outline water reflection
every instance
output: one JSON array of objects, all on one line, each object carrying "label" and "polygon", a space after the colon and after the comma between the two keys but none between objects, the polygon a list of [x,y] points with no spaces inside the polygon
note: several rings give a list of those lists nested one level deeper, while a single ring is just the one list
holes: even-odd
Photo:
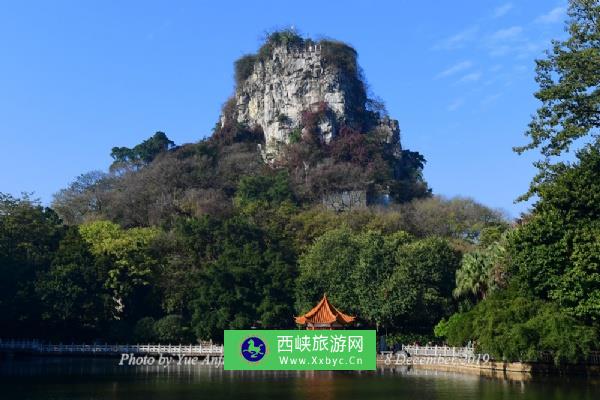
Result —
[{"label": "water reflection", "polygon": [[383,369],[373,372],[311,371],[301,372],[229,371],[207,366],[172,366],[168,368],[152,366],[119,366],[116,359],[58,358],[19,358],[12,360],[0,360],[0,399],[124,399],[128,400],[147,399],[203,399],[218,400],[231,398],[348,400],[355,399],[407,399],[411,400],[432,399],[483,399],[488,400],[511,399],[544,400],[600,399],[600,386],[597,382],[575,378],[556,377],[533,380],[529,382],[514,382],[457,373],[399,367],[394,369]]}]

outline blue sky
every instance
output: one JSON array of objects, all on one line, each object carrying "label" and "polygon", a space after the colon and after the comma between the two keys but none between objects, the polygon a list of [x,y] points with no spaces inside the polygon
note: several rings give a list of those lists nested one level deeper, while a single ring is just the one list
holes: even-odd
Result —
[{"label": "blue sky", "polygon": [[0,121],[0,193],[33,192],[48,204],[54,193],[85,171],[108,168],[112,146],[132,146],[161,129],[178,144],[197,141],[208,134],[218,117],[221,105],[233,91],[233,61],[243,54],[255,51],[266,29],[293,26],[306,36],[338,38],[355,46],[372,92],[384,100],[391,116],[400,120],[403,147],[421,152],[428,159],[424,174],[436,194],[468,196],[517,217],[528,205],[512,201],[525,191],[535,171],[531,164],[537,154],[517,155],[510,148],[526,142],[523,133],[538,104],[534,97],[534,58],[541,58],[551,39],[564,37],[565,1],[392,1],[387,2],[347,1],[339,2],[311,1],[296,2],[102,1],[5,2],[0,5]]}]

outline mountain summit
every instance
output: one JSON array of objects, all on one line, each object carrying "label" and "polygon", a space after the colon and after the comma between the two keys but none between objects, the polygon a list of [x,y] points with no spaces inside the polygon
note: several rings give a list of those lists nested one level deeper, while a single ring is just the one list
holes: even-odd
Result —
[{"label": "mountain summit", "polygon": [[394,144],[400,152],[400,135],[398,122],[387,117],[382,104],[369,98],[357,61],[357,52],[350,46],[341,42],[329,40],[316,41],[303,38],[292,31],[281,31],[270,34],[258,53],[244,56],[236,62],[236,87],[234,96],[225,108],[220,120],[221,129],[229,123],[235,123],[263,130],[265,144],[261,146],[263,158],[271,163],[279,157],[283,146],[310,134],[306,119],[312,114],[318,114],[312,121],[315,125],[315,133],[322,142],[329,144],[344,127],[361,132],[379,130],[386,142]]}]

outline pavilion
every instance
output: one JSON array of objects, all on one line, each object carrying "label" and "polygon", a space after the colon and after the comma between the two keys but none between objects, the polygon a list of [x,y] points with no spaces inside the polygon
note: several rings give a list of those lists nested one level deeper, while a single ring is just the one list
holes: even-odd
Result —
[{"label": "pavilion", "polygon": [[330,303],[325,294],[318,304],[312,309],[302,316],[295,317],[295,322],[300,325],[306,326],[306,329],[311,330],[326,330],[341,329],[351,324],[355,321],[356,317],[347,315],[341,312]]}]

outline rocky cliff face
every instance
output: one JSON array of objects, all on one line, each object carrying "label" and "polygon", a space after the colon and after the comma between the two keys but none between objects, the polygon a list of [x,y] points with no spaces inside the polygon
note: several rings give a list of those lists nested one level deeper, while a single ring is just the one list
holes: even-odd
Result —
[{"label": "rocky cliff face", "polygon": [[[367,96],[356,65],[356,53],[350,47],[336,43],[311,42],[290,46],[286,44],[273,45],[266,56],[248,59],[247,74],[238,80],[233,102],[235,106],[234,112],[228,115],[224,113],[221,117],[221,127],[228,123],[227,118],[234,118],[236,122],[251,128],[260,127],[264,133],[265,144],[261,149],[263,157],[267,162],[277,158],[282,144],[286,144],[302,135],[303,119],[308,113],[320,111],[317,122],[317,129],[323,142],[328,143],[336,136],[342,126],[348,126],[361,131],[377,129],[382,130],[388,142],[396,144],[400,152],[399,130],[397,121],[377,115],[367,110]],[[332,50],[339,50],[340,46],[344,46],[346,61],[345,69],[336,60]]]}]

